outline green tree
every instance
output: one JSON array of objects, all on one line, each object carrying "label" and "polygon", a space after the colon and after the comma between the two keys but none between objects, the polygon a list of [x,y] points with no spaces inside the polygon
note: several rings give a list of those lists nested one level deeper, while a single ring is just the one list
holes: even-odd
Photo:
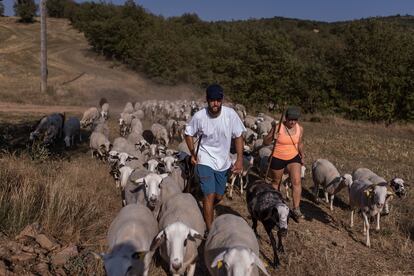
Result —
[{"label": "green tree", "polygon": [[0,0],[0,16],[4,16],[4,7],[3,0]]},{"label": "green tree", "polygon": [[25,23],[29,23],[33,22],[33,19],[36,14],[38,7],[35,3],[34,0],[16,0],[13,7],[15,12],[15,15],[20,17],[20,21]]},{"label": "green tree", "polygon": [[68,2],[73,2],[69,0],[47,0],[46,4],[47,12],[49,17],[61,18],[65,16],[65,9],[68,4]]}]

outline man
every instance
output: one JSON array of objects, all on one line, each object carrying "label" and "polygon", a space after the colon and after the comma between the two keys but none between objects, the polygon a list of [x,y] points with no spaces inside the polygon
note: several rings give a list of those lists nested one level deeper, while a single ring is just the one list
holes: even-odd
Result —
[{"label": "man", "polygon": [[[211,84],[206,91],[206,98],[208,106],[194,114],[190,122],[186,125],[185,134],[185,139],[191,155],[191,161],[195,166],[200,179],[200,183],[203,194],[203,213],[207,228],[209,230],[213,221],[214,213],[214,205],[218,203],[222,200],[225,189],[229,168],[231,167],[231,162],[229,154],[230,150],[231,140],[235,139],[237,158],[235,163],[231,169],[231,173],[241,173],[243,164],[243,143],[242,132],[246,130],[242,122],[236,112],[231,108],[222,105],[224,95],[222,86],[216,84]],[[197,156],[193,137],[202,135],[198,154]]]}]

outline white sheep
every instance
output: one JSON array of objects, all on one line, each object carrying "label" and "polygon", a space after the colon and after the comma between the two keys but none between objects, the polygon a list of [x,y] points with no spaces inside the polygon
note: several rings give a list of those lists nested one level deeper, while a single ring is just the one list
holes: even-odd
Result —
[{"label": "white sheep", "polygon": [[255,130],[257,129],[256,120],[256,118],[250,115],[247,115],[245,119],[244,120],[244,124],[246,128],[251,128],[249,129]]},{"label": "white sheep", "polygon": [[[232,197],[234,186],[236,179],[239,179],[240,189],[240,193],[243,194],[243,191],[247,186],[249,182],[249,174],[250,170],[253,166],[253,162],[254,160],[252,156],[250,155],[243,155],[243,165],[242,170],[240,173],[236,174],[231,174],[229,178],[229,182],[227,185],[229,188],[228,195],[229,193],[229,198],[232,199]],[[236,161],[237,157],[236,154],[230,154],[230,158],[233,166]],[[244,184],[243,178],[245,177],[246,181]]]},{"label": "white sheep", "polygon": [[151,246],[151,250],[154,250],[160,246],[160,255],[169,265],[169,270],[172,275],[181,275],[187,272],[187,276],[193,276],[195,271],[196,261],[198,253],[197,249],[203,238],[203,234],[206,228],[204,220],[196,201],[192,195],[187,193],[179,193],[169,198],[163,205],[159,217],[159,228],[161,229]]},{"label": "white sheep", "polygon": [[101,111],[100,113],[102,118],[106,120],[108,119],[109,109],[109,103],[104,103],[101,107]]},{"label": "white sheep", "polygon": [[134,108],[131,102],[127,102],[123,110],[123,113],[127,113],[132,114],[134,112]]},{"label": "white sheep", "polygon": [[264,137],[265,136],[269,133],[273,126],[271,121],[266,120],[258,123],[257,131],[260,137]]},{"label": "white sheep", "polygon": [[370,238],[369,233],[370,225],[369,218],[376,216],[376,230],[380,230],[380,214],[384,206],[387,197],[391,195],[391,192],[387,192],[387,188],[386,183],[374,184],[367,180],[354,180],[349,189],[349,201],[351,209],[351,220],[350,227],[353,227],[354,223],[354,211],[357,209],[361,210],[364,222],[364,233],[366,236],[366,245],[370,248]]},{"label": "white sheep", "polygon": [[142,205],[138,204],[132,204],[122,208],[111,224],[108,231],[107,240],[109,248],[109,252],[103,256],[106,273],[110,276],[121,275],[142,275],[147,276],[149,271],[150,265],[154,251],[150,251],[150,246],[158,231],[158,227],[157,222],[151,213],[149,209]]},{"label": "white sheep", "polygon": [[[292,189],[292,185],[289,173],[286,167],[282,176],[281,184],[283,185],[285,189],[286,199],[290,201],[289,188]],[[305,177],[306,171],[306,167],[303,165],[301,165],[301,179],[302,181]]]},{"label": "white sheep", "polygon": [[[352,176],[354,180],[367,180],[372,183],[375,184],[387,184],[387,182],[384,178],[379,176],[375,173],[369,169],[365,168],[358,168],[358,169],[354,171]],[[399,178],[395,178],[390,181],[389,185],[396,194],[397,196],[401,197],[405,192],[404,181]],[[389,201],[390,201],[392,197],[387,197],[383,210],[383,215],[388,215],[389,213]]]},{"label": "white sheep", "polygon": [[[321,185],[324,191],[326,204],[330,202],[330,210],[333,211],[333,204],[334,196],[344,188],[350,186],[352,182],[352,176],[349,174],[340,175],[336,167],[329,161],[325,159],[319,159],[314,161],[312,165],[312,176],[314,184],[314,196],[317,203],[319,200],[318,194],[319,190],[319,186]],[[328,195],[330,198],[329,200]]]},{"label": "white sheep", "polygon": [[156,123],[151,126],[151,131],[153,134],[158,144],[159,143],[164,143],[165,146],[168,146],[169,141],[167,129],[162,125],[157,123]]},{"label": "white sheep", "polygon": [[166,156],[162,158],[161,159],[161,160],[164,164],[166,174],[167,173],[171,173],[173,169],[174,164],[179,160],[175,157],[171,156]]},{"label": "white sheep", "polygon": [[205,244],[204,251],[204,257],[205,263],[211,275],[239,275],[248,276],[259,275],[258,268],[266,275],[269,276],[264,264],[259,257],[259,246],[255,234],[251,228],[243,218],[230,214],[225,214],[216,218],[213,223]]},{"label": "white sheep", "polygon": [[130,131],[131,125],[133,118],[132,114],[123,112],[125,113],[123,113],[120,114],[119,124],[120,130],[120,135],[122,136],[126,136]]},{"label": "white sheep", "polygon": [[142,135],[143,131],[143,126],[141,120],[137,118],[134,118],[131,122],[131,133],[134,133]]},{"label": "white sheep", "polygon": [[97,108],[96,107],[92,107],[90,108],[84,112],[83,116],[80,122],[82,128],[87,128],[87,127],[92,125],[96,119],[97,120],[100,116],[100,114]]},{"label": "white sheep", "polygon": [[139,185],[144,185],[145,197],[145,201],[147,205],[151,210],[154,214],[156,217],[158,214],[161,201],[161,185],[162,180],[168,176],[168,174],[163,174],[159,175],[155,173],[151,173],[143,177],[135,180],[134,182]]},{"label": "white sheep", "polygon": [[93,157],[96,153],[101,159],[104,157],[110,152],[112,146],[109,141],[105,135],[99,132],[92,132],[91,136],[90,137],[90,147],[92,150],[92,155]]},{"label": "white sheep", "polygon": [[106,121],[103,117],[100,117],[93,122],[92,127],[93,132],[99,132],[103,134],[108,138],[109,138],[109,129],[108,125]]}]

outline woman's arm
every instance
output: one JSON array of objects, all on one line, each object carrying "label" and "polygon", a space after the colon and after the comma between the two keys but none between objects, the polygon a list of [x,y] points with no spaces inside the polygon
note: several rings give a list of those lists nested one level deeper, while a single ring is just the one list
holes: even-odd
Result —
[{"label": "woman's arm", "polygon": [[302,163],[304,163],[305,155],[304,151],[303,138],[303,128],[304,127],[300,126],[300,135],[298,145],[299,156],[300,154],[302,161]]}]

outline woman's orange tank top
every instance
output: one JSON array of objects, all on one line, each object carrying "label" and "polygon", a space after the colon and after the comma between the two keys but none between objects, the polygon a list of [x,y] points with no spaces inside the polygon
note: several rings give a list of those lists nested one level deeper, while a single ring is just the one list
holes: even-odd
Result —
[{"label": "woman's orange tank top", "polygon": [[295,134],[290,136],[289,135],[285,126],[283,125],[281,126],[278,138],[276,142],[276,146],[273,152],[272,156],[276,158],[284,160],[288,160],[292,159],[299,153],[298,150],[298,145],[300,136],[301,132],[300,134],[301,129],[298,123],[296,123],[295,127],[296,129]]}]

